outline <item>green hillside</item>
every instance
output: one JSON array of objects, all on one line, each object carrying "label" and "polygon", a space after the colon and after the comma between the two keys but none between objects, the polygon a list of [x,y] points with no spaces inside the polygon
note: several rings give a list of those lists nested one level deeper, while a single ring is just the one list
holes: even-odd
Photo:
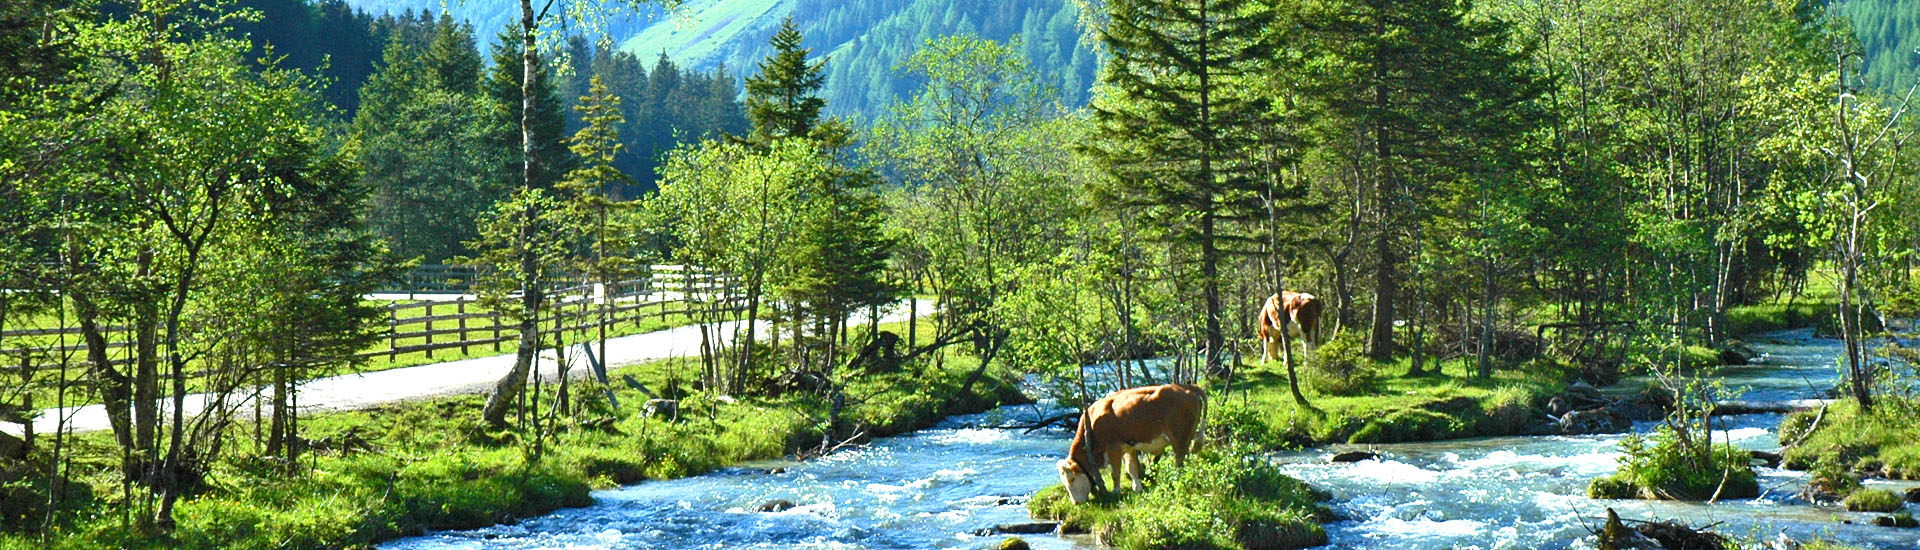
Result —
[{"label": "green hillside", "polygon": [[[1075,4],[1072,0],[1012,0],[989,2],[949,0],[688,0],[678,12],[667,16],[656,12],[610,21],[609,30],[620,49],[650,61],[663,52],[678,65],[706,71],[724,65],[736,74],[748,73],[767,52],[766,42],[782,18],[792,13],[814,53],[827,55],[829,110],[837,114],[872,116],[914,85],[893,70],[927,39],[966,31],[1004,42],[1020,36],[1024,53],[1040,73],[1050,75],[1064,102],[1076,106],[1085,103],[1095,70],[1093,53],[1079,43],[1080,32]],[[444,9],[473,23],[484,40],[513,19],[518,4],[511,0],[347,0],[356,7],[375,13],[401,13],[407,10],[437,12]]]}]

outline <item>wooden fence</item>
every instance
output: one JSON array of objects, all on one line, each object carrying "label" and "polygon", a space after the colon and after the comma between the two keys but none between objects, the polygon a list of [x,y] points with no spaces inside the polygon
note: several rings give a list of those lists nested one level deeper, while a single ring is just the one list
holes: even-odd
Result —
[{"label": "wooden fence", "polygon": [[[605,303],[605,323],[610,330],[624,323],[638,324],[648,319],[691,313],[697,305],[724,300],[723,307],[738,309],[743,299],[739,295],[721,296],[730,286],[729,277],[699,269],[674,265],[652,266],[650,276],[603,285],[589,284],[549,290],[548,309],[539,317],[543,334],[562,333],[581,338],[602,324],[600,303]],[[461,355],[469,355],[474,348],[486,348],[494,352],[504,351],[502,344],[518,340],[518,326],[499,312],[481,308],[476,299],[462,296],[452,300],[397,302],[383,306],[386,314],[382,344],[351,356],[357,360],[384,356],[391,362],[401,354],[420,353],[432,359],[436,352],[457,349]],[[55,364],[62,362],[80,363],[87,348],[78,327],[0,330],[0,372],[15,372],[37,361]],[[134,334],[129,326],[102,327],[112,363],[125,364],[131,360]],[[30,338],[38,341],[30,344],[21,340]]]}]

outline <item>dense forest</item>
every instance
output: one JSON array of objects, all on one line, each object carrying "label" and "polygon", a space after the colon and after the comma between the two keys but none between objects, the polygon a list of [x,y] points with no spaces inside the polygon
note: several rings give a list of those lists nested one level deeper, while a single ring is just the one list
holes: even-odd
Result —
[{"label": "dense forest", "polygon": [[1915,79],[1920,53],[1920,3],[1913,0],[1861,1],[1839,2],[1840,12],[1848,18],[1864,53],[1863,74],[1867,81],[1885,93],[1900,94]]},{"label": "dense forest", "polygon": [[[1606,470],[1500,470],[1494,477],[1559,479],[1550,499],[1523,492],[1521,517],[1475,520],[1473,536],[1529,536],[1533,522],[1559,521],[1555,540],[1503,539],[1509,545],[1624,547],[1615,499],[1702,500],[1706,516],[1791,505],[1895,515],[1907,506],[1872,478],[1920,478],[1920,357],[1906,347],[1920,313],[1920,123],[1911,116],[1917,72],[1891,53],[1906,15],[1837,4],[1741,0],[1126,0],[990,3],[914,1],[679,4],[705,58],[680,62],[645,20],[663,12],[588,1],[473,5],[466,14],[360,14],[337,2],[54,0],[0,4],[0,380],[0,548],[361,548],[402,537],[475,529],[595,502],[590,490],[702,474],[746,461],[790,457],[794,468],[888,454],[844,452],[969,412],[967,445],[1043,430],[1062,436],[1016,489],[929,498],[1016,507],[1122,548],[1312,548],[1348,522],[1325,503],[1343,498],[1297,480],[1317,471],[1273,453],[1322,447],[1499,436],[1617,436],[1499,441],[1516,446],[1579,442]],[[1189,425],[1206,448],[1151,463],[1156,476],[1103,484],[1092,448],[1109,389],[1143,386],[1196,397]],[[1750,403],[1733,366],[1808,341],[1832,341],[1815,362],[1771,374],[1775,401]],[[1790,501],[1721,509],[1714,502],[1762,498],[1760,468],[1802,470]],[[840,482],[868,493],[919,490],[983,464],[949,464],[933,477]],[[454,287],[375,293],[423,271],[419,264],[455,264]],[[661,509],[711,507],[737,518],[795,507],[676,498]],[[943,526],[935,542],[975,548],[985,541]],[[589,533],[661,532],[646,523],[606,522]],[[1772,435],[1766,450],[1735,446],[1734,430]],[[1035,403],[1032,422],[1003,422],[1004,405]],[[636,25],[624,42],[591,38],[605,24]],[[493,544],[489,533],[452,535],[451,545]]]}]

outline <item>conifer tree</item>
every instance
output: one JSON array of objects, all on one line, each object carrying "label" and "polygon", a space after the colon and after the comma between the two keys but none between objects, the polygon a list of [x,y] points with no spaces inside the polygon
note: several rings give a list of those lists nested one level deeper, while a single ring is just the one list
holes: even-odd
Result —
[{"label": "conifer tree", "polygon": [[1108,3],[1110,22],[1101,30],[1101,39],[1111,57],[1101,76],[1103,84],[1092,105],[1099,138],[1087,151],[1118,186],[1111,195],[1117,203],[1168,229],[1162,238],[1188,250],[1197,264],[1197,282],[1203,300],[1205,364],[1209,375],[1221,375],[1227,345],[1223,327],[1219,269],[1227,256],[1228,224],[1259,211],[1258,195],[1265,187],[1251,164],[1235,160],[1247,158],[1255,142],[1250,130],[1262,122],[1265,103],[1246,86],[1234,84],[1255,75],[1272,48],[1263,38],[1272,13],[1246,0],[1114,0]]},{"label": "conifer tree", "polygon": [[[528,123],[534,161],[530,170],[518,159],[503,164],[504,180],[513,181],[520,172],[529,171],[530,185],[536,188],[551,188],[572,168],[572,157],[568,150],[564,104],[557,94],[551,68],[536,55],[533,71],[533,94]],[[523,67],[523,56],[516,35],[502,33],[500,42],[493,49],[494,69],[487,83],[487,94],[495,105],[494,114],[498,119],[496,145],[505,150],[518,151],[522,149],[522,133],[519,128],[523,107],[522,95]]]},{"label": "conifer tree", "polygon": [[826,101],[818,96],[825,80],[821,61],[808,61],[809,50],[801,46],[802,38],[793,19],[789,15],[769,43],[775,52],[760,63],[758,73],[746,81],[748,117],[753,127],[749,140],[762,145],[781,137],[806,137],[812,135]]}]

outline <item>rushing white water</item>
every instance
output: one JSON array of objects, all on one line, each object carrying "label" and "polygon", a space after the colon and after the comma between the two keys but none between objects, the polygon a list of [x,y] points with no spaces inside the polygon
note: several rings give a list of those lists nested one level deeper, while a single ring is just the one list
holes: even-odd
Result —
[{"label": "rushing white water", "polygon": [[[651,482],[595,493],[595,506],[553,513],[515,525],[435,534],[387,543],[388,549],[560,549],[989,548],[1000,539],[967,534],[992,525],[1030,521],[1022,504],[1026,495],[1058,481],[1052,465],[1065,449],[1067,433],[1059,429],[1026,433],[989,427],[1013,420],[1039,418],[1050,412],[1034,405],[948,419],[937,427],[807,463],[765,463],[682,480]],[[1920,549],[1920,530],[1867,526],[1872,516],[1805,504],[1796,497],[1800,473],[1762,469],[1762,498],[1712,504],[1590,500],[1583,496],[1588,481],[1614,471],[1621,436],[1575,437],[1510,437],[1376,446],[1383,459],[1349,464],[1327,464],[1330,448],[1276,455],[1286,471],[1333,494],[1332,507],[1346,519],[1327,525],[1334,549],[1584,549],[1590,528],[1609,506],[1628,518],[1678,519],[1730,534],[1768,540],[1783,530],[1796,539],[1824,535],[1869,548]],[[1759,365],[1725,370],[1725,380],[1749,402],[1808,398],[1833,384],[1837,342],[1812,338],[1807,330],[1762,337],[1755,346],[1766,355]],[[1774,430],[1780,414],[1732,417],[1716,435],[1751,450],[1778,448]],[[1036,549],[1094,547],[1087,537],[1024,536]],[[761,503],[777,499],[791,500],[797,507],[780,513],[754,512]]]}]

